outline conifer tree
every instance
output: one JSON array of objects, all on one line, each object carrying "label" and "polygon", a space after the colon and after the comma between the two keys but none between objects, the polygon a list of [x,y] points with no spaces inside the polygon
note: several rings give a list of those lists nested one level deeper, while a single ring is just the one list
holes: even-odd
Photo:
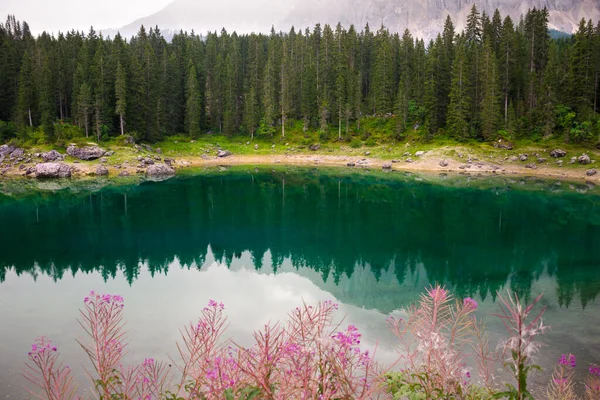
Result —
[{"label": "conifer tree", "polygon": [[465,139],[469,137],[469,122],[468,117],[470,113],[470,103],[467,65],[465,51],[465,43],[461,41],[457,45],[457,51],[453,66],[450,96],[450,101],[447,118],[447,128],[452,135],[459,139]]},{"label": "conifer tree", "polygon": [[54,123],[56,111],[54,93],[54,82],[48,57],[44,57],[42,64],[40,75],[39,96],[38,95],[39,104],[39,108],[41,116],[41,125],[44,131],[46,141],[49,143],[53,141],[54,137]]},{"label": "conifer tree", "polygon": [[503,23],[499,47],[500,48],[498,56],[499,59],[501,87],[503,98],[503,113],[504,127],[506,128],[508,124],[509,100],[516,82],[515,78],[515,67],[518,45],[515,39],[515,33],[513,23],[511,17],[506,17]]},{"label": "conifer tree", "polygon": [[481,116],[481,122],[482,134],[485,140],[494,140],[498,128],[498,123],[500,119],[500,105],[499,100],[500,92],[498,82],[499,79],[496,58],[491,39],[487,39],[484,43],[482,51],[481,70],[482,93]]},{"label": "conifer tree", "polygon": [[194,66],[190,67],[186,84],[186,104],[185,123],[188,134],[196,138],[200,133],[201,115],[200,92],[196,70]]},{"label": "conifer tree", "polygon": [[272,29],[269,42],[268,43],[268,52],[266,64],[263,77],[263,96],[264,118],[267,125],[272,129],[274,128],[277,114],[279,107],[277,95],[280,89],[278,80],[280,76],[279,65],[280,58],[279,49],[279,39],[274,29]]},{"label": "conifer tree", "polygon": [[88,84],[84,82],[80,87],[78,98],[78,106],[79,120],[82,121],[85,130],[86,138],[90,137],[89,136],[89,123],[90,113],[92,105],[92,95],[91,90]]},{"label": "conifer tree", "polygon": [[125,71],[120,61],[118,63],[116,74],[115,87],[116,107],[115,112],[119,117],[120,134],[123,135],[124,133],[125,118],[127,107],[127,86],[126,82],[127,80]]},{"label": "conifer tree", "polygon": [[18,103],[17,110],[17,120],[21,127],[28,125],[33,126],[32,108],[35,106],[35,84],[33,66],[28,52],[25,52],[24,54],[19,77]]}]

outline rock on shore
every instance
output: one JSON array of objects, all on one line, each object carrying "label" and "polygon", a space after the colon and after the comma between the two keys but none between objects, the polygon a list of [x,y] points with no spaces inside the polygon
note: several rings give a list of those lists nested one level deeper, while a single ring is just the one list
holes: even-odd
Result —
[{"label": "rock on shore", "polygon": [[97,146],[90,146],[78,147],[74,145],[69,145],[66,150],[67,154],[73,157],[77,158],[81,160],[94,160],[99,158],[103,156],[106,152],[105,150]]},{"label": "rock on shore", "polygon": [[37,178],[66,178],[71,177],[71,169],[68,165],[61,163],[56,163],[51,162],[47,163],[41,163],[36,165],[35,169],[35,173]]},{"label": "rock on shore", "polygon": [[156,164],[148,166],[147,172],[146,172],[148,176],[156,176],[175,175],[176,173],[174,169],[165,164]]}]

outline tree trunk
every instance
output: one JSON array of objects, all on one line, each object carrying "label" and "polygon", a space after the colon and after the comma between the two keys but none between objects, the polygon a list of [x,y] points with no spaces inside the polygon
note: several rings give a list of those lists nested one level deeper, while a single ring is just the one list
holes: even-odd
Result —
[{"label": "tree trunk", "polygon": [[121,135],[124,135],[124,123],[123,116],[121,113],[120,118],[120,127]]},{"label": "tree trunk", "polygon": [[341,104],[338,108],[338,139],[341,140],[341,123],[342,119],[341,112]]},{"label": "tree trunk", "polygon": [[504,110],[505,128],[508,124],[508,94],[509,93],[505,92],[504,106]]},{"label": "tree trunk", "polygon": [[346,123],[345,127],[346,135],[348,138],[349,128],[349,112],[347,112],[346,115]]},{"label": "tree trunk", "polygon": [[98,141],[100,141],[100,120],[99,109],[98,105],[96,105],[95,110],[95,128]]},{"label": "tree trunk", "polygon": [[31,127],[33,126],[32,121],[31,109],[29,107],[28,109],[28,114],[30,126]]},{"label": "tree trunk", "polygon": [[598,73],[596,73],[595,77],[594,96],[594,116],[596,115],[597,111],[597,99],[598,81]]},{"label": "tree trunk", "polygon": [[62,95],[62,91],[60,91],[59,94],[59,107],[60,119],[62,122],[63,118],[63,108]]}]

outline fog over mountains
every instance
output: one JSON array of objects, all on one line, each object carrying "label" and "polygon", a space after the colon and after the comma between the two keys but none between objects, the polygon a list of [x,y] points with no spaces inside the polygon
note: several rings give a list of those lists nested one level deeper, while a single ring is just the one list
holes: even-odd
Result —
[{"label": "fog over mountains", "polygon": [[[217,1],[195,0],[175,0],[160,11],[135,21],[119,30],[123,36],[128,37],[136,33],[142,24],[147,28],[158,25],[162,30],[193,30],[197,33],[204,33],[208,31],[219,31],[224,27],[230,32],[235,30],[239,33],[260,32],[269,32],[273,25],[277,31],[287,31],[293,26],[297,29],[311,28],[317,23],[335,25],[340,22],[347,27],[352,23],[359,29],[369,23],[372,30],[377,30],[382,24],[391,30],[401,32],[408,27],[415,36],[427,39],[432,38],[442,29],[447,14],[451,16],[458,30],[463,28],[468,14],[473,4],[477,6],[480,12],[486,11],[490,16],[497,7],[504,16],[509,15],[516,21],[531,8],[548,8],[550,16],[550,28],[570,33],[575,31],[581,18],[590,19],[596,22],[600,19],[600,0],[244,0],[223,0]],[[115,31],[103,31],[109,35]]]}]

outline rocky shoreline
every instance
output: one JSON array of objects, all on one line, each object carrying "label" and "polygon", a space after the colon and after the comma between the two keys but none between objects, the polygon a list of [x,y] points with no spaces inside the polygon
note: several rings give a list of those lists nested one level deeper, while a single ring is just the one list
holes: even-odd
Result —
[{"label": "rocky shoreline", "polygon": [[[30,154],[21,148],[6,144],[0,147],[0,175],[12,176],[19,175],[44,179],[51,178],[68,178],[79,175],[96,176],[110,176],[110,170],[106,165],[109,157],[115,155],[114,151],[108,151],[94,144],[79,147],[73,144],[67,147],[65,155],[55,150],[51,150],[47,152]],[[175,170],[172,166],[174,159],[164,158],[157,154],[152,157],[137,156],[138,165],[130,165],[127,161],[120,165],[111,166],[112,169],[121,170],[117,175],[122,176],[130,176],[130,168],[136,168],[135,173],[151,176],[164,176],[175,175]],[[82,164],[81,161],[93,161],[97,159],[99,164]],[[146,146],[149,151],[153,151],[150,146]]]},{"label": "rocky shoreline", "polygon": [[401,171],[455,173],[463,175],[516,176],[532,176],[565,180],[584,181],[596,184],[600,177],[593,166],[596,161],[586,154],[573,155],[562,149],[555,149],[549,152],[537,152],[508,155],[500,159],[480,159],[475,155],[456,151],[456,157],[447,157],[448,148],[425,151],[405,152],[399,159],[385,160],[370,156],[370,151],[365,151],[363,156],[321,154],[316,148],[305,154],[262,155],[256,154],[248,154],[238,155],[222,148],[196,156],[165,157],[159,147],[155,149],[146,144],[129,144],[135,155],[119,162],[112,162],[115,151],[105,149],[92,143],[83,146],[71,145],[67,146],[65,155],[56,150],[40,153],[30,153],[22,148],[7,144],[0,146],[0,176],[13,177],[22,176],[40,179],[96,176],[101,177],[112,176],[142,176],[158,178],[174,176],[177,169],[208,166],[249,165],[265,165],[274,164],[308,166],[334,166],[352,168],[372,168],[387,171],[397,170]]}]

